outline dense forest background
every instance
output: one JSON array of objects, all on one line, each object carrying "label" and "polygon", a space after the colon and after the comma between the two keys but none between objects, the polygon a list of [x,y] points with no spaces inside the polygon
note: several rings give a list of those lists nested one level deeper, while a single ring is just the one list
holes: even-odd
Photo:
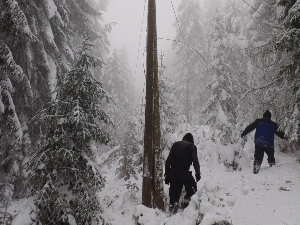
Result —
[{"label": "dense forest background", "polygon": [[[103,20],[102,13],[107,10],[109,0],[0,0],[0,193],[0,202],[7,204],[14,198],[21,198],[25,196],[36,196],[35,204],[41,221],[47,224],[64,221],[80,211],[77,221],[105,221],[105,215],[101,215],[101,208],[93,196],[105,185],[96,162],[99,154],[117,146],[122,146],[109,157],[123,156],[119,172],[120,178],[135,176],[136,165],[140,165],[142,152],[138,148],[143,144],[144,114],[144,93],[134,93],[133,80],[134,68],[130,68],[126,47],[109,52],[110,47],[108,35],[115,25]],[[240,135],[245,126],[261,116],[268,108],[272,113],[273,120],[279,123],[288,138],[288,142],[276,142],[281,151],[298,151],[300,136],[300,45],[300,0],[294,0],[229,0],[225,1],[213,0],[183,0],[175,12],[174,25],[176,32],[171,50],[163,57],[159,69],[160,109],[161,118],[162,146],[165,156],[174,140],[173,133],[184,126],[208,125],[211,139],[224,145],[242,142]],[[59,205],[52,222],[48,221],[50,212],[46,210],[49,204]],[[165,61],[172,62],[167,68],[163,65]],[[57,197],[62,192],[68,193],[63,197]],[[70,171],[66,168],[76,168]],[[87,205],[89,210],[83,210]]]}]

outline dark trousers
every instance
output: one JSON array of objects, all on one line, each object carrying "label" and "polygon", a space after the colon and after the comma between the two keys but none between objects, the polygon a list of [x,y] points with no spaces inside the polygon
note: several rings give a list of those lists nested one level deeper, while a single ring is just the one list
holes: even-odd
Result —
[{"label": "dark trousers", "polygon": [[173,209],[177,210],[179,206],[179,201],[183,186],[184,184],[185,188],[186,194],[184,199],[190,199],[190,198],[197,190],[197,186],[193,176],[191,172],[187,171],[188,172],[182,172],[180,173],[175,171],[171,171],[170,178],[170,187],[169,191],[170,201],[170,209],[173,210]]},{"label": "dark trousers", "polygon": [[274,148],[269,148],[256,145],[255,146],[255,151],[254,158],[256,162],[257,162],[260,166],[263,160],[264,154],[265,153],[266,153],[268,157],[268,161],[269,165],[271,163],[275,163],[274,152]]}]

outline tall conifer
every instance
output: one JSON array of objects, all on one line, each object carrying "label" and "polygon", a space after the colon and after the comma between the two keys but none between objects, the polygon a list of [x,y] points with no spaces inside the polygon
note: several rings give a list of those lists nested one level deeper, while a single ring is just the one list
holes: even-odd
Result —
[{"label": "tall conifer", "polygon": [[75,69],[63,75],[59,80],[60,85],[57,90],[56,98],[51,102],[47,108],[37,115],[36,119],[42,120],[46,131],[41,137],[38,151],[33,156],[29,163],[32,172],[29,176],[27,184],[36,198],[35,203],[38,210],[38,220],[43,224],[57,224],[70,223],[71,220],[75,220],[79,224],[102,224],[104,220],[99,200],[96,193],[104,186],[104,180],[95,161],[97,151],[96,144],[108,144],[111,138],[102,128],[103,124],[109,124],[111,119],[102,111],[101,104],[101,100],[109,99],[107,92],[102,88],[102,84],[94,79],[91,71],[92,67],[102,66],[102,60],[89,55],[90,45],[85,42],[79,54],[79,58],[77,63]]}]

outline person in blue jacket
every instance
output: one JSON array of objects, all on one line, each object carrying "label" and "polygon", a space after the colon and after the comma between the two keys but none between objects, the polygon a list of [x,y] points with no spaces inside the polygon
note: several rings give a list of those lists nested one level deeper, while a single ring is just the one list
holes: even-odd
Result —
[{"label": "person in blue jacket", "polygon": [[286,139],[283,132],[278,131],[278,127],[279,128],[277,124],[271,120],[271,113],[268,109],[263,115],[263,118],[255,120],[253,123],[246,127],[246,129],[242,132],[241,136],[242,138],[255,129],[256,129],[255,138],[254,140],[255,144],[255,150],[253,168],[253,173],[256,174],[258,173],[263,160],[264,155],[264,151],[267,154],[268,158],[268,162],[270,166],[271,166],[275,165],[274,150],[274,138],[275,134],[281,138]]}]

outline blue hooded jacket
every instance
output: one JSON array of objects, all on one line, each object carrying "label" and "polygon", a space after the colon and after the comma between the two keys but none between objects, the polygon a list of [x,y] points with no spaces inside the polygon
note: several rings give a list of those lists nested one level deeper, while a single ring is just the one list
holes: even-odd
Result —
[{"label": "blue hooded jacket", "polygon": [[255,120],[253,123],[246,127],[246,128],[242,134],[242,137],[246,135],[250,132],[256,129],[255,137],[254,141],[256,145],[263,147],[272,148],[274,148],[274,138],[275,134],[281,138],[284,139],[284,133],[282,132],[277,131],[279,126],[268,117],[263,117],[263,118]]}]

